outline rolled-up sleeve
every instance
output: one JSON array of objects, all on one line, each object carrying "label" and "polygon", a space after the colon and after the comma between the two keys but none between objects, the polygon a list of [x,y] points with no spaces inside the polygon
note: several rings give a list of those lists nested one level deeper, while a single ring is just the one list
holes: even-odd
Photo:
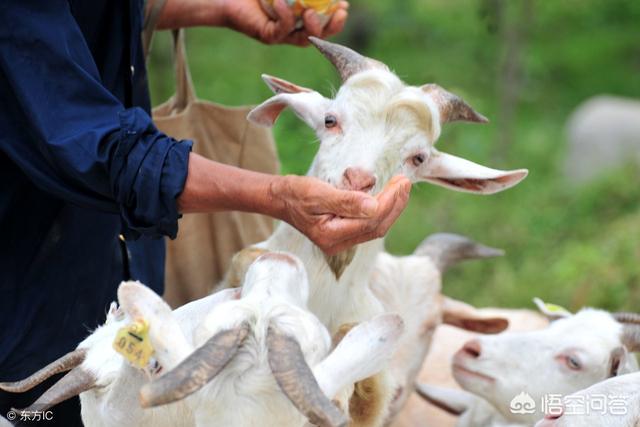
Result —
[{"label": "rolled-up sleeve", "polygon": [[0,150],[15,162],[38,187],[70,202],[86,207],[120,214],[125,225],[125,234],[134,238],[141,235],[176,237],[179,214],[176,200],[185,185],[191,141],[176,141],[158,131],[147,113],[139,108],[126,109],[103,85],[90,51],[71,13],[68,2],[63,0],[23,0],[3,2],[0,6],[0,144]]},{"label": "rolled-up sleeve", "polygon": [[191,141],[184,141],[180,143],[159,132],[151,122],[148,115],[139,107],[120,112],[119,117],[120,130],[117,135],[116,146],[109,173],[111,188],[123,219],[129,230],[129,236],[135,237],[138,233],[153,236],[165,235],[175,237],[177,230],[178,211],[176,201],[185,184]]}]

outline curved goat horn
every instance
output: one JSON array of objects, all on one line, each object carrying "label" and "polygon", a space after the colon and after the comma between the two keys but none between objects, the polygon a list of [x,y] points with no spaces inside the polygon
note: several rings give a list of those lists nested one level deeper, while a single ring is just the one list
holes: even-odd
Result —
[{"label": "curved goat horn", "polygon": [[248,323],[244,323],[233,329],[222,331],[212,337],[177,366],[156,380],[144,385],[140,392],[140,399],[142,407],[152,407],[169,403],[180,400],[197,391],[213,379],[227,364],[233,357],[249,332],[249,327]]},{"label": "curved goat horn", "polygon": [[0,390],[13,393],[19,393],[27,391],[40,384],[52,376],[59,373],[71,370],[81,364],[84,360],[86,356],[86,349],[77,349],[57,359],[28,377],[22,380],[14,382],[6,382],[0,383]]},{"label": "curved goat horn", "polygon": [[353,75],[365,70],[378,68],[388,70],[388,67],[379,61],[366,57],[344,46],[326,41],[315,37],[309,37],[310,42],[333,64],[340,75],[343,82]]},{"label": "curved goat horn", "polygon": [[640,314],[627,312],[618,312],[614,313],[611,314],[615,318],[614,319],[621,323],[626,324],[639,324],[640,326]]},{"label": "curved goat horn", "polygon": [[337,408],[324,394],[320,388],[311,370],[305,360],[298,342],[293,338],[278,331],[272,325],[268,328],[267,337],[268,359],[273,374],[281,389],[298,410],[302,413],[315,425],[323,427],[342,427],[347,425],[348,420],[344,413]]},{"label": "curved goat horn", "polygon": [[456,121],[462,121],[478,123],[487,123],[489,120],[484,116],[476,111],[460,97],[449,92],[436,84],[426,84],[420,88],[432,97],[436,104],[440,113],[440,123],[443,124]]},{"label": "curved goat horn", "polygon": [[25,411],[29,412],[36,411],[45,411],[59,403],[82,393],[95,387],[96,383],[96,376],[81,367],[74,368],[46,391],[33,403],[27,408],[15,412]]},{"label": "curved goat horn", "polygon": [[631,352],[635,352],[640,351],[640,324],[624,324],[622,332],[621,340],[625,347]]}]

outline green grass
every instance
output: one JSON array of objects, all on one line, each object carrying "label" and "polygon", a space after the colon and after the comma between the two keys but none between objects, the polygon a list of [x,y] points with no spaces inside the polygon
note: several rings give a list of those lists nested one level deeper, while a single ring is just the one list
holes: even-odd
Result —
[{"label": "green grass", "polygon": [[[488,126],[450,125],[437,145],[441,149],[499,169],[527,167],[531,175],[520,185],[504,193],[483,197],[456,193],[425,184],[414,186],[409,206],[388,236],[387,247],[392,253],[407,254],[430,233],[444,231],[460,233],[508,251],[504,258],[465,264],[454,269],[445,277],[446,293],[478,305],[531,306],[531,297],[537,296],[575,310],[587,304],[612,309],[640,310],[640,173],[636,165],[608,173],[587,187],[573,188],[566,184],[562,173],[565,151],[564,124],[572,109],[589,96],[604,93],[640,98],[640,2],[619,0],[536,1],[526,44],[522,50],[522,86],[514,121],[514,139],[507,147],[499,147],[498,84],[500,80],[500,62],[504,52],[488,0],[418,0],[398,2],[353,0],[351,21],[341,38],[348,43],[364,32],[370,34],[364,53],[385,61],[410,84],[436,82],[461,95],[493,121]],[[260,73],[273,74],[328,94],[340,83],[333,69],[315,50],[283,46],[265,46],[224,29],[198,29],[188,31],[189,58],[199,97],[230,105],[257,104],[271,95],[260,79]],[[288,112],[274,129],[284,173],[304,174],[317,148],[314,134]],[[153,100],[156,105],[173,92],[169,35],[159,34],[150,63]],[[506,1],[509,19],[517,19],[520,1]]]}]

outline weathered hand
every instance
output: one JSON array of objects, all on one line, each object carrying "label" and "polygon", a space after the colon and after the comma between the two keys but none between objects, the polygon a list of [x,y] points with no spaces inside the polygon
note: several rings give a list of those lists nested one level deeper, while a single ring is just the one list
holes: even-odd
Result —
[{"label": "weathered hand", "polygon": [[308,36],[314,36],[324,38],[340,32],[343,28],[348,15],[347,10],[349,6],[348,1],[342,1],[338,4],[338,8],[327,25],[323,28],[316,12],[310,9],[306,10],[303,15],[304,28],[296,31],[295,24],[296,18],[284,0],[274,0],[274,9],[278,19],[271,18],[263,9],[259,0],[224,0],[224,24],[229,27],[268,44],[281,43],[287,43],[302,46],[308,44]]},{"label": "weathered hand", "polygon": [[270,195],[274,202],[281,207],[278,217],[292,225],[304,234],[326,253],[332,255],[340,252],[360,243],[377,238],[383,237],[405,207],[408,201],[411,184],[405,176],[395,176],[382,192],[375,197],[361,192],[339,190],[317,179],[308,177],[289,176],[282,179],[274,181],[270,189]]}]

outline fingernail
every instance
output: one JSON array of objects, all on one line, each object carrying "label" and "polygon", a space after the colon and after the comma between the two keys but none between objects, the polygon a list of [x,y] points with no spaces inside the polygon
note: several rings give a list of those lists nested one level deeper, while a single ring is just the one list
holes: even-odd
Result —
[{"label": "fingernail", "polygon": [[378,205],[378,203],[376,199],[372,198],[367,198],[362,202],[361,207],[363,213],[369,216],[373,215],[377,211]]}]

